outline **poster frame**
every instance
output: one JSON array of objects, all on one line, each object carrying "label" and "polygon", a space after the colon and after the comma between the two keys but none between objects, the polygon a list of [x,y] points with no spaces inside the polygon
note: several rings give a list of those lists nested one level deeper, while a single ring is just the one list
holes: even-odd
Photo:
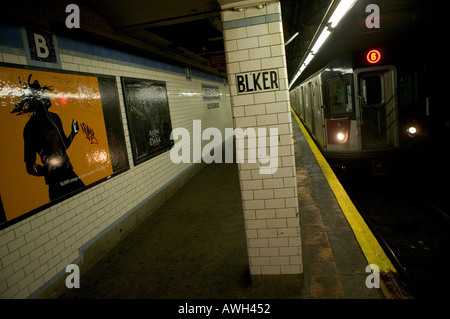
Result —
[{"label": "poster frame", "polygon": [[170,124],[170,132],[172,129],[172,125],[168,95],[167,90],[167,81],[146,78],[142,78],[125,76],[121,76],[120,80],[122,88],[123,100],[126,113],[129,135],[132,150],[133,162],[135,166],[143,163],[151,159],[168,151],[172,148],[174,144],[173,139],[170,143],[170,147],[167,146],[162,148],[161,150],[155,151],[145,155],[141,156],[137,153],[136,149],[138,145],[135,134],[134,129],[135,129],[133,121],[131,117],[131,111],[127,99],[127,89],[125,83],[127,80],[136,81],[148,82],[163,83],[165,88],[165,97],[167,104],[168,120]]},{"label": "poster frame", "polygon": [[46,67],[0,62],[0,67],[19,69],[23,69],[26,70],[65,74],[109,79],[114,82],[117,101],[117,107],[116,111],[118,116],[117,123],[120,127],[122,134],[124,149],[124,165],[116,171],[109,175],[96,181],[82,187],[70,193],[64,195],[60,197],[20,215],[10,220],[6,220],[3,209],[3,204],[1,204],[1,193],[0,196],[0,230],[5,229],[38,213],[53,206],[79,194],[127,171],[130,170],[130,165],[128,156],[127,143],[124,128],[120,102],[120,95],[117,83],[116,76],[102,74],[68,70]]}]

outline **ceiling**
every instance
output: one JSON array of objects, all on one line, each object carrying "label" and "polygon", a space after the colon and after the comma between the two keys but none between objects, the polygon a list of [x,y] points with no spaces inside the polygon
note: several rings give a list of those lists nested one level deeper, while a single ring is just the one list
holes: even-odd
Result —
[{"label": "ceiling", "polygon": [[[346,16],[342,20],[302,74],[298,81],[303,80],[331,60],[346,52],[356,51],[373,47],[382,44],[393,46],[400,42],[410,46],[411,51],[422,52],[428,55],[432,53],[428,48],[436,38],[434,34],[441,22],[439,18],[440,13],[430,1],[426,0],[358,0]],[[305,15],[308,18],[301,18],[298,23],[291,16],[282,17],[286,20],[284,33],[291,34],[297,29],[299,34],[293,42],[287,45],[286,51],[289,79],[291,79],[299,67],[310,45],[312,37],[316,31],[321,19],[325,13],[326,5],[305,11],[313,13]],[[380,28],[367,28],[366,19],[371,12],[366,12],[366,7],[370,4],[377,4],[380,10]],[[302,4],[307,6],[320,1],[301,1]],[[302,10],[295,10],[291,12],[301,12]],[[289,1],[291,5],[297,1]],[[285,7],[283,12],[288,11]]]},{"label": "ceiling", "polygon": [[[224,62],[224,49],[220,16],[220,6],[217,0],[180,0],[176,1],[146,0],[79,0],[81,28],[68,30],[65,26],[65,19],[68,14],[63,11],[71,1],[57,0],[50,0],[43,2],[33,1],[9,2],[2,10],[0,16],[3,20],[36,25],[69,34],[73,37],[88,38],[116,48],[125,47],[140,54],[203,70],[226,78],[226,68]],[[431,21],[432,11],[430,1],[420,0],[359,0],[331,37],[327,42],[327,49],[322,49],[308,69],[316,68],[327,59],[343,51],[406,33],[415,28]],[[316,31],[333,0],[280,0],[281,5],[285,42],[298,31],[298,36],[286,46],[286,56],[289,79],[295,74]],[[368,29],[364,22],[367,15],[364,8],[370,3],[379,4],[381,16],[381,29]]]},{"label": "ceiling", "polygon": [[[122,36],[134,38],[144,43],[150,43],[163,55],[171,54],[184,56],[182,61],[190,61],[196,66],[208,68],[210,64],[211,58],[223,57],[224,51],[222,33],[222,26],[220,18],[220,6],[216,0],[190,0],[176,1],[142,0],[121,1],[117,0],[85,0],[85,5],[100,13],[112,27],[116,33]],[[226,70],[222,64],[212,69],[225,75]]]}]

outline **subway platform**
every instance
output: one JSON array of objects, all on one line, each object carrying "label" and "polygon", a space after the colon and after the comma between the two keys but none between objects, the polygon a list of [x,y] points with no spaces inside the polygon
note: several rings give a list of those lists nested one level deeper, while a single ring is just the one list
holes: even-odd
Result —
[{"label": "subway platform", "polygon": [[208,164],[173,196],[105,257],[80,278],[80,288],[69,289],[61,295],[60,299],[359,299],[379,299],[392,298],[378,288],[367,288],[366,283],[368,262],[356,238],[312,152],[298,123],[293,116],[293,120],[300,212],[302,243],[303,274],[299,276],[250,276],[249,269],[237,164]]}]

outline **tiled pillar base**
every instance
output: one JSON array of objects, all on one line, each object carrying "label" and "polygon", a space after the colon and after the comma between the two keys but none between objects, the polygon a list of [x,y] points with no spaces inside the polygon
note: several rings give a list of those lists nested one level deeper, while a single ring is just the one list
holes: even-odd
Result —
[{"label": "tiled pillar base", "polygon": [[[259,168],[267,165],[260,162],[250,163],[247,156],[245,162],[239,164],[240,183],[243,203],[250,268],[250,275],[266,275],[299,274],[303,273],[302,264],[299,216],[295,162],[286,65],[280,3],[276,1],[269,2],[253,1],[233,1],[221,0],[225,47],[228,77],[230,88],[234,127],[245,129],[253,128],[257,132],[259,128],[264,128],[268,135],[271,127],[278,129],[278,159],[276,172],[269,174],[260,171]],[[266,145],[270,146],[268,138]]]}]

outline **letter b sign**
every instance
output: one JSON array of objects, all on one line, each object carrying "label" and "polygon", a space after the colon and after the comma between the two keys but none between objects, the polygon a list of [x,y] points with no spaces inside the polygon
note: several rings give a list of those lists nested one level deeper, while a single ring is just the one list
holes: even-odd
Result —
[{"label": "letter b sign", "polygon": [[32,60],[44,62],[57,63],[57,58],[56,51],[53,39],[53,35],[50,33],[38,30],[28,29],[27,27],[26,31],[27,37],[30,56]]},{"label": "letter b sign", "polygon": [[41,34],[35,33],[33,34],[35,42],[36,52],[37,57],[45,59],[48,58],[49,54],[49,50],[45,39]]}]

